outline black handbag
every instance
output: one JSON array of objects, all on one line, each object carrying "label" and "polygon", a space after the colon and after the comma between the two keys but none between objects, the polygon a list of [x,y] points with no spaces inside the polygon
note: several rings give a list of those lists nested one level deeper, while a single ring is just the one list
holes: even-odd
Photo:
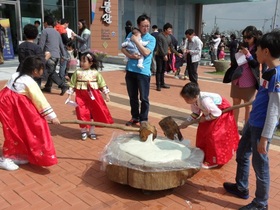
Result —
[{"label": "black handbag", "polygon": [[223,83],[230,83],[232,80],[232,76],[234,72],[234,71],[236,68],[236,66],[231,66],[228,70],[227,68],[227,72],[226,70],[223,80]]},{"label": "black handbag", "polygon": [[238,79],[238,78],[242,76],[243,70],[242,66],[238,66],[234,71],[232,76],[232,80]]}]

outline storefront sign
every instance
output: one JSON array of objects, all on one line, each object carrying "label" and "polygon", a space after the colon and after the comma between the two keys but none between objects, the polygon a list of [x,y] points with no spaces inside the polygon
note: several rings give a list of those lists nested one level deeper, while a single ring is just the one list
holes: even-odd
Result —
[{"label": "storefront sign", "polygon": [[10,59],[14,59],[14,53],[12,39],[11,32],[10,23],[9,19],[2,19],[1,18],[0,23],[5,30],[5,42],[3,54],[4,54],[4,60]]},{"label": "storefront sign", "polygon": [[110,30],[108,29],[101,29],[101,39],[104,40],[111,40],[110,35]]},{"label": "storefront sign", "polygon": [[104,5],[100,7],[103,9],[104,9],[105,14],[102,15],[102,18],[105,23],[110,24],[112,23],[111,17],[112,19],[111,12],[111,4],[110,0],[106,0],[105,2],[104,0]]}]

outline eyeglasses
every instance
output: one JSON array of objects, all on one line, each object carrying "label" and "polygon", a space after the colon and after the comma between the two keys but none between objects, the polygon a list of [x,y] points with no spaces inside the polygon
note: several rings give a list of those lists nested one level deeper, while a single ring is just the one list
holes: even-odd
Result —
[{"label": "eyeglasses", "polygon": [[249,36],[243,36],[243,39],[250,39],[254,36],[247,35]]},{"label": "eyeglasses", "polygon": [[150,25],[140,25],[141,28],[150,28]]}]

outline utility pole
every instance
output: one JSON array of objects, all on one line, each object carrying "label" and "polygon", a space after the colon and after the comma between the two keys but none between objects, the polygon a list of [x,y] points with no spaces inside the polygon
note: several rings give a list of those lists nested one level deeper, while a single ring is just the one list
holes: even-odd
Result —
[{"label": "utility pole", "polygon": [[278,1],[280,0],[276,0],[276,4],[274,16],[273,21],[272,29],[275,29],[276,23],[277,12],[278,6]]}]

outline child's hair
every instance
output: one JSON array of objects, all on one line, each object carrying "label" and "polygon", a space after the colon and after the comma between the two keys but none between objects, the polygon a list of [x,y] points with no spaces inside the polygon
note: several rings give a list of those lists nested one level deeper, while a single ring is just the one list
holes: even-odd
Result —
[{"label": "child's hair", "polygon": [[193,99],[197,97],[200,93],[200,89],[197,83],[191,82],[190,82],[186,84],[182,89],[180,93],[180,95],[184,98]]},{"label": "child's hair", "polygon": [[73,53],[74,58],[76,58],[78,54],[77,50],[75,46],[75,42],[72,40],[68,42],[67,42],[66,46],[69,47],[71,47],[72,48],[74,52]]},{"label": "child's hair", "polygon": [[15,85],[14,85],[17,79],[24,75],[29,75],[30,77],[35,69],[39,70],[43,69],[44,71],[45,64],[44,66],[44,61],[38,56],[34,55],[30,55],[25,58],[22,64],[22,67],[20,68],[19,75],[14,81],[13,86],[15,89]]},{"label": "child's hair", "polygon": [[142,32],[137,28],[133,28],[132,33],[134,36],[137,32],[140,33]]},{"label": "child's hair", "polygon": [[29,24],[25,25],[23,30],[24,34],[25,35],[27,39],[36,39],[36,38],[38,34],[38,30],[36,26],[32,24]]},{"label": "child's hair", "polygon": [[259,39],[258,46],[259,46],[263,49],[268,48],[268,49],[270,53],[273,58],[279,58],[280,56],[280,31],[278,30],[274,30],[274,31],[264,34],[260,40]]},{"label": "child's hair", "polygon": [[90,62],[92,62],[92,65],[89,67],[92,69],[96,69],[97,71],[99,67],[99,63],[95,55],[91,52],[85,52],[87,53],[83,53],[81,56],[81,61],[85,61],[86,59]]}]

